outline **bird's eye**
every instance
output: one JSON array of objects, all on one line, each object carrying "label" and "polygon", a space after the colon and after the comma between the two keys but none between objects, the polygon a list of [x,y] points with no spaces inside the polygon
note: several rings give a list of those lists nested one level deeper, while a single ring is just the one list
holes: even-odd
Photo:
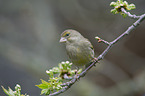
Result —
[{"label": "bird's eye", "polygon": [[68,33],[64,36],[69,36],[71,34]]}]

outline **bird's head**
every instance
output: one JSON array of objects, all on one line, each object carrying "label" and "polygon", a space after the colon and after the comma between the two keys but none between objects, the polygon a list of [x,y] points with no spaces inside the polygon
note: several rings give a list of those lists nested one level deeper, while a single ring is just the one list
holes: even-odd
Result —
[{"label": "bird's head", "polygon": [[79,40],[82,40],[80,39],[84,37],[78,32],[76,30],[68,29],[69,30],[65,30],[61,35],[61,37],[60,42],[65,43],[70,42],[68,43],[72,42],[75,42]]}]

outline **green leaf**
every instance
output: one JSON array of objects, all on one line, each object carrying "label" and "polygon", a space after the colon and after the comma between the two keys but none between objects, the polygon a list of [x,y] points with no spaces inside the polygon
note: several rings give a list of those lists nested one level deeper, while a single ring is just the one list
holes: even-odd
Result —
[{"label": "green leaf", "polygon": [[10,96],[15,96],[15,92],[9,87],[8,88],[10,89],[8,89]]},{"label": "green leaf", "polygon": [[10,96],[11,95],[8,90],[7,90],[2,86],[1,86],[3,90],[5,93],[6,94]]},{"label": "green leaf", "polygon": [[82,71],[82,69],[79,69],[77,73],[80,74]]},{"label": "green leaf", "polygon": [[49,87],[50,83],[42,79],[41,80],[42,84],[36,85],[34,85],[41,89],[47,89]]},{"label": "green leaf", "polygon": [[44,84],[40,84],[38,85],[34,85],[36,86],[40,88],[40,89],[44,89],[48,88],[48,85]]},{"label": "green leaf", "polygon": [[46,81],[42,79],[41,78],[41,82],[44,84],[48,85],[49,83]]},{"label": "green leaf", "polygon": [[127,10],[131,10],[136,8],[134,4],[129,4],[131,5],[127,6],[126,10],[127,8]]},{"label": "green leaf", "polygon": [[128,2],[126,1],[124,1],[123,4],[123,6],[128,6]]},{"label": "green leaf", "polygon": [[4,92],[9,96],[30,96],[28,95],[24,94],[26,95],[21,94],[21,89],[20,85],[17,84],[15,87],[15,91],[13,91],[9,86],[7,91],[3,86],[1,86]]},{"label": "green leaf", "polygon": [[115,9],[111,9],[111,13],[115,14],[120,13]]},{"label": "green leaf", "polygon": [[45,94],[45,95],[49,95],[50,93],[48,89],[42,89],[42,90],[40,95]]},{"label": "green leaf", "polygon": [[41,79],[42,84],[36,85],[34,86],[36,86],[41,89],[43,89],[41,91],[41,95],[44,94],[49,95],[50,93],[50,91],[52,87],[50,83],[46,81]]},{"label": "green leaf", "polygon": [[111,1],[110,6],[115,7],[116,6],[116,2],[112,2]]}]

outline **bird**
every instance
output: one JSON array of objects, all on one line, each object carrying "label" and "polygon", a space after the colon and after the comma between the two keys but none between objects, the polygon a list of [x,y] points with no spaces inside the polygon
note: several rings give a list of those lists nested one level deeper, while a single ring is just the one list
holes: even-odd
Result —
[{"label": "bird", "polygon": [[76,67],[83,66],[85,65],[86,69],[88,67],[95,57],[94,56],[94,49],[90,41],[81,35],[78,31],[72,29],[68,29],[64,31],[61,35],[60,41],[58,42],[63,43],[65,43],[66,49],[67,54],[71,61]]}]

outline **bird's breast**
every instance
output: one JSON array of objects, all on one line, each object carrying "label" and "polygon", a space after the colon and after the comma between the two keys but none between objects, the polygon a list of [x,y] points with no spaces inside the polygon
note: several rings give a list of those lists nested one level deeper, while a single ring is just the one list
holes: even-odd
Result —
[{"label": "bird's breast", "polygon": [[79,45],[80,46],[71,45],[67,45],[66,47],[67,53],[73,64],[77,66],[82,66],[87,64],[90,63],[91,59],[92,61],[92,57],[90,53],[88,52],[92,51],[86,48],[87,47],[82,47]]}]

